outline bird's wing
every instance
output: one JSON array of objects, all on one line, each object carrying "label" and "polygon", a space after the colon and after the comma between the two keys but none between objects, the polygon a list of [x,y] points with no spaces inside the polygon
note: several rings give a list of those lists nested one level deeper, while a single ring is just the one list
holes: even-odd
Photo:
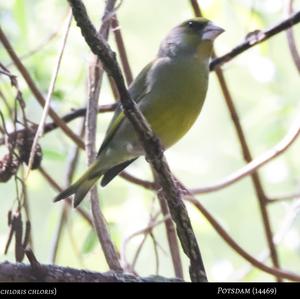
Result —
[{"label": "bird's wing", "polygon": [[[148,74],[153,64],[152,62],[147,65],[144,68],[139,74],[132,84],[129,88],[129,93],[132,99],[133,100],[137,103],[143,99],[145,94],[149,92],[148,88],[147,79]],[[117,107],[116,107],[114,115],[108,127],[105,138],[98,152],[97,156],[97,158],[100,154],[105,148],[112,138],[125,117],[122,107],[120,103],[118,103]]]}]

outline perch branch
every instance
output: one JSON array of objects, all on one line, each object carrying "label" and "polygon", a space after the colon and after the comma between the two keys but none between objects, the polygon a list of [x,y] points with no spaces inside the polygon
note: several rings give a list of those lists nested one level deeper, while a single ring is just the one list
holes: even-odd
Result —
[{"label": "perch branch", "polygon": [[4,263],[0,263],[0,282],[70,282],[133,282],[180,282],[180,279],[171,279],[159,276],[152,276],[144,278],[138,277],[133,275],[110,271],[111,272],[100,273],[63,267],[52,265],[40,265],[39,271],[43,273],[42,278],[36,274],[31,265],[27,265],[19,263],[2,262]]},{"label": "perch branch", "polygon": [[[183,279],[183,272],[178,241],[176,235],[176,231],[174,223],[169,217],[165,222],[166,233],[170,250],[174,271],[177,278]],[[125,76],[127,84],[130,85],[133,79],[131,69],[129,63],[128,58],[119,23],[116,14],[112,19],[112,26],[117,46],[118,51]],[[158,197],[160,204],[162,212],[165,218],[169,216],[169,211],[166,200],[163,196],[162,192],[157,191]],[[156,181],[158,180],[155,176],[155,171],[152,171],[154,175]],[[142,186],[144,186],[140,179],[139,184]],[[122,173],[125,174],[128,178],[128,174],[125,172]],[[150,183],[155,186],[155,181],[154,183]],[[153,248],[156,248],[155,244]]]},{"label": "perch branch", "polygon": [[102,62],[105,69],[114,79],[118,88],[124,112],[126,116],[132,124],[138,135],[146,153],[146,158],[155,170],[158,176],[158,179],[168,203],[171,216],[177,226],[177,233],[184,251],[189,258],[190,262],[190,275],[192,281],[207,281],[205,270],[199,248],[184,204],[179,190],[177,189],[161,148],[160,143],[158,138],[154,136],[152,130],[134,102],[132,100],[125,86],[124,80],[118,65],[115,59],[115,55],[111,50],[106,41],[99,35],[90,21],[83,3],[79,0],[68,0],[73,10],[73,15],[77,23],[81,30],[82,34],[93,53],[97,55]]}]

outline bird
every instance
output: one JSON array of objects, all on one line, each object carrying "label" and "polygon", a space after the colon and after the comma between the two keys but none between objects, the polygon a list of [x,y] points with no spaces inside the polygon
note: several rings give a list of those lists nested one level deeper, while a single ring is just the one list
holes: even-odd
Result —
[{"label": "bird", "polygon": [[[200,114],[207,93],[209,74],[209,62],[212,55],[213,43],[224,30],[206,18],[198,17],[184,21],[172,29],[161,42],[158,52],[154,60],[147,64],[128,88],[129,94],[145,117],[153,131],[160,141],[164,149],[168,149],[183,137],[190,129]],[[67,188],[55,197],[54,203],[75,194],[73,206],[77,207],[92,187],[101,177],[101,186],[105,186],[117,175],[139,157],[145,154],[143,147],[140,142],[137,134],[131,123],[124,114],[121,104],[119,103],[112,118],[95,160],[83,174],[83,175]]]}]

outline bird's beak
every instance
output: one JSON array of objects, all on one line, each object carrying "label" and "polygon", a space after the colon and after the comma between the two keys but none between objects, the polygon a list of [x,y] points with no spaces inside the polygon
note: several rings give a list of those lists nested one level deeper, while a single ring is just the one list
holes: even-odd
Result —
[{"label": "bird's beak", "polygon": [[223,33],[225,30],[222,28],[210,22],[205,28],[202,36],[202,40],[208,40],[212,41],[216,39],[216,37]]}]

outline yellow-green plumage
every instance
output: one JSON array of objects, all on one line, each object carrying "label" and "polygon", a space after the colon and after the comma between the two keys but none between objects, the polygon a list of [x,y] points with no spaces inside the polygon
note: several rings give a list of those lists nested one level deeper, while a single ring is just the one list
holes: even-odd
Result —
[{"label": "yellow-green plumage", "polygon": [[[129,88],[129,92],[133,100],[137,102],[139,108],[146,118],[155,133],[159,137],[164,148],[168,148],[182,138],[191,127],[200,113],[207,91],[209,68],[209,59],[211,55],[213,40],[224,31],[204,18],[196,18],[187,21],[174,28],[162,42],[157,58],[145,67]],[[121,107],[118,107],[110,124],[105,138],[95,161],[77,181],[56,197],[55,202],[75,193],[74,205],[77,206],[89,190],[102,175],[102,185],[106,185],[111,179],[138,157],[145,154],[134,129],[122,111]]]}]

